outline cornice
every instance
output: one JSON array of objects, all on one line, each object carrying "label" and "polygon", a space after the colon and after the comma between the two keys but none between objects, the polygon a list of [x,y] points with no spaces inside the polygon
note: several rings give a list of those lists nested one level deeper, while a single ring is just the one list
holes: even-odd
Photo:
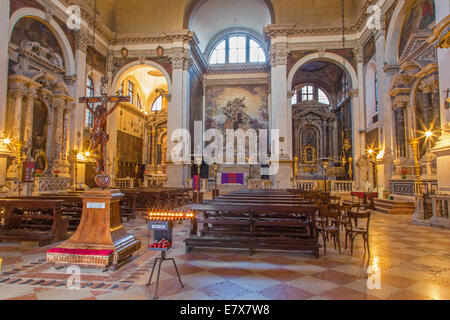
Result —
[{"label": "cornice", "polygon": [[115,38],[112,42],[112,45],[121,45],[138,44],[161,43],[167,43],[180,41],[184,43],[189,43],[198,44],[198,39],[194,32],[186,29],[182,29],[184,30],[173,31],[165,33],[138,34],[135,33],[131,34],[117,34]]},{"label": "cornice", "polygon": [[206,73],[209,75],[216,74],[241,74],[254,73],[269,72],[269,68],[267,64],[260,65],[256,65],[247,64],[243,65],[237,65],[215,66],[208,66]]}]

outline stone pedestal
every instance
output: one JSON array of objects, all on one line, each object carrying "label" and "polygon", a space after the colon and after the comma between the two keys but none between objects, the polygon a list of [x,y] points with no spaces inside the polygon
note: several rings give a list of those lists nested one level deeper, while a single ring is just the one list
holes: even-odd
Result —
[{"label": "stone pedestal", "polygon": [[173,187],[180,188],[184,187],[184,183],[186,175],[185,170],[185,165],[181,164],[167,163],[167,187]]},{"label": "stone pedestal", "polygon": [[437,169],[438,175],[437,174],[438,185],[438,189],[440,193],[450,194],[450,170],[447,169],[450,168],[450,129],[448,126],[443,132],[439,140],[436,144],[432,151],[436,156],[437,165]]},{"label": "stone pedestal", "polygon": [[288,160],[280,160],[278,165],[279,165],[278,171],[273,177],[273,189],[287,189],[292,188],[292,183],[291,179],[292,175],[292,161]]},{"label": "stone pedestal", "polygon": [[119,190],[111,189],[102,190],[98,189],[84,192],[81,196],[83,200],[83,209],[81,221],[77,229],[71,238],[47,252],[47,262],[53,263],[59,267],[70,265],[78,265],[83,267],[100,268],[107,268],[112,267],[116,269],[122,265],[126,260],[130,256],[141,247],[141,242],[125,231],[121,223],[119,202],[123,195]]}]

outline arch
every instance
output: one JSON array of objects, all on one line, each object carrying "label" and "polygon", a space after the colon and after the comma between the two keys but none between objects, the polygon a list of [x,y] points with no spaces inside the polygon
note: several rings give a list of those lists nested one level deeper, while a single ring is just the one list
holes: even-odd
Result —
[{"label": "arch", "polygon": [[375,91],[375,78],[377,74],[377,66],[375,60],[372,59],[368,64],[365,73],[365,93],[366,115],[369,117],[376,113],[376,103],[377,99]]},{"label": "arch", "polygon": [[[336,54],[328,52],[321,53],[317,52],[308,55],[304,57],[297,61],[291,69],[289,73],[287,81],[288,91],[291,91],[294,77],[296,72],[305,64],[312,61],[317,60],[323,60],[328,61],[334,63],[338,65],[345,71],[350,75],[351,80],[353,89],[358,89],[358,80],[356,72],[348,60]],[[342,62],[345,61],[345,64]]]},{"label": "arch", "polygon": [[[209,0],[193,0],[185,11],[184,17],[183,20],[183,28],[188,30],[190,26],[190,22],[191,18],[197,10]],[[268,8],[272,24],[276,23],[275,13],[273,5],[271,1],[269,0],[262,0]]]},{"label": "arch", "polygon": [[168,94],[171,95],[172,91],[172,84],[170,76],[166,70],[159,64],[151,60],[146,60],[142,62],[138,60],[139,61],[134,61],[123,66],[116,74],[113,79],[111,87],[114,92],[115,92],[121,78],[126,72],[129,72],[144,66],[151,66],[155,68],[164,74],[168,87]]},{"label": "arch", "polygon": [[72,76],[76,74],[75,67],[75,61],[73,53],[72,48],[64,32],[57,22],[53,19],[47,22],[45,12],[34,8],[23,8],[14,12],[9,21],[9,27],[8,40],[9,42],[15,25],[21,18],[26,17],[34,18],[48,27],[53,33],[59,43],[64,56],[65,64],[66,76]]}]

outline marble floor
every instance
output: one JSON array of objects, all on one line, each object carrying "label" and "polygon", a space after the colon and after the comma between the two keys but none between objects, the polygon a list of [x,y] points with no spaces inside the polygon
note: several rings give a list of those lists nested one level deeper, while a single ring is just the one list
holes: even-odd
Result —
[{"label": "marble floor", "polygon": [[[195,249],[186,255],[182,240],[186,238],[188,231],[187,223],[175,226],[174,247],[168,255],[176,259],[185,288],[180,288],[173,266],[168,262],[162,266],[159,288],[160,299],[238,299],[247,300],[282,299],[291,300],[314,299],[363,299],[399,299],[403,300],[424,299],[450,299],[450,231],[412,224],[412,216],[374,213],[371,220],[371,256],[369,260],[363,253],[362,241],[358,238],[353,257],[348,250],[339,255],[330,243],[327,247],[327,256],[323,255],[318,259],[308,253],[280,252],[257,252],[251,256],[245,251],[210,249]],[[142,240],[142,247],[128,264],[119,270],[104,272],[82,268],[80,289],[67,289],[67,282],[69,275],[65,269],[57,270],[45,262],[45,253],[51,246],[39,248],[34,243],[0,243],[0,259],[2,259],[0,275],[0,299],[100,299],[152,299],[153,285],[149,289],[145,286],[156,253],[146,249],[147,239],[147,226],[143,220],[137,219],[124,224],[125,228]]]}]

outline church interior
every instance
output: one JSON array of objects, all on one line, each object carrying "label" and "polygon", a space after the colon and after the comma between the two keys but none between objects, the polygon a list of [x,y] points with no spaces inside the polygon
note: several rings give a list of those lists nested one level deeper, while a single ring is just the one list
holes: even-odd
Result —
[{"label": "church interior", "polygon": [[0,145],[0,300],[34,300],[448,300],[450,296],[450,109],[450,2],[446,0],[140,0],[0,0]]}]

